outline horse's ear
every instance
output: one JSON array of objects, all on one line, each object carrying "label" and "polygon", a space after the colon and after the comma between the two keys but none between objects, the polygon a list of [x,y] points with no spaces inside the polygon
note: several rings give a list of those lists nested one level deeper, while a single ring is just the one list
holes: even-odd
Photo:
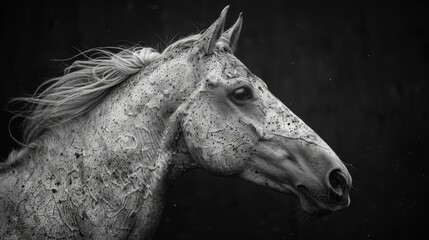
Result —
[{"label": "horse's ear", "polygon": [[222,11],[219,18],[208,28],[194,44],[192,48],[195,53],[198,52],[202,52],[205,54],[212,54],[214,50],[216,47],[216,43],[220,38],[222,35],[224,28],[225,21],[227,13],[229,6],[226,6]]},{"label": "horse's ear", "polygon": [[222,34],[220,41],[221,41],[228,45],[231,49],[233,53],[235,52],[237,45],[237,44],[239,37],[241,31],[242,25],[243,20],[242,13],[240,13],[238,18],[234,25]]}]

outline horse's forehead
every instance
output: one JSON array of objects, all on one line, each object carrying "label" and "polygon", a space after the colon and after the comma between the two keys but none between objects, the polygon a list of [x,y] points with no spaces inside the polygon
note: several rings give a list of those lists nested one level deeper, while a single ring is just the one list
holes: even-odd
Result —
[{"label": "horse's forehead", "polygon": [[216,71],[220,73],[222,78],[226,80],[241,79],[245,79],[251,84],[262,85],[266,87],[266,84],[260,78],[255,75],[239,60],[235,57],[229,54],[219,54],[216,59],[217,64],[214,64]]}]

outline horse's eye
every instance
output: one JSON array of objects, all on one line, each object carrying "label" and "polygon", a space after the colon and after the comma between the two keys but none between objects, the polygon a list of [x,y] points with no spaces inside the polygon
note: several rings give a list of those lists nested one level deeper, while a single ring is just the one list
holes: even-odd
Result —
[{"label": "horse's eye", "polygon": [[241,101],[252,99],[253,97],[252,89],[248,87],[244,86],[242,87],[240,87],[234,90],[232,95],[236,100]]}]

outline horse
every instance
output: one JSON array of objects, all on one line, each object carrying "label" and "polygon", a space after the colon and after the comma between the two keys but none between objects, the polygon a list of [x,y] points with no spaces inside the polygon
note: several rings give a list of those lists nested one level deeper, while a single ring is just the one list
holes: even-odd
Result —
[{"label": "horse", "polygon": [[190,169],[201,168],[216,175],[237,177],[276,191],[298,197],[304,211],[311,215],[320,216],[347,208],[350,203],[349,191],[352,184],[352,179],[345,165],[328,145],[308,126],[268,90],[267,85],[234,56],[242,26],[242,13],[232,27],[224,31],[228,5],[216,21],[204,31],[178,40],[160,51],[147,47],[122,48],[117,52],[96,48],[92,56],[84,52],[84,60],[77,60],[66,69],[64,75],[50,80],[37,90],[34,95],[15,99],[28,105],[27,111],[18,112],[17,116],[25,117],[21,149],[13,150],[0,166],[0,235],[5,239],[151,239],[160,220],[168,189],[176,179]]}]

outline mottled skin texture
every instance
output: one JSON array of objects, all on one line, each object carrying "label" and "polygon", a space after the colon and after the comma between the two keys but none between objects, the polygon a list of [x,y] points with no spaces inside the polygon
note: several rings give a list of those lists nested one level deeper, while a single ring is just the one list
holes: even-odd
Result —
[{"label": "mottled skin texture", "polygon": [[[198,167],[219,175],[236,176],[275,190],[299,196],[304,209],[311,214],[335,211],[345,207],[349,204],[348,192],[351,182],[347,169],[324,141],[269,92],[265,83],[251,72],[232,54],[217,48],[206,54],[212,46],[196,49],[198,42],[192,49],[175,49],[159,57],[148,66],[115,89],[94,109],[81,117],[46,134],[40,139],[42,147],[30,151],[18,165],[0,173],[0,235],[5,239],[150,239],[160,219],[168,186],[187,169]],[[251,99],[240,101],[234,98],[234,91],[244,86],[250,88],[253,94]],[[333,170],[343,173],[345,183],[337,189],[327,178]],[[317,201],[310,199],[300,192],[298,186],[305,186]],[[337,191],[336,198],[328,198],[331,191]]]}]

